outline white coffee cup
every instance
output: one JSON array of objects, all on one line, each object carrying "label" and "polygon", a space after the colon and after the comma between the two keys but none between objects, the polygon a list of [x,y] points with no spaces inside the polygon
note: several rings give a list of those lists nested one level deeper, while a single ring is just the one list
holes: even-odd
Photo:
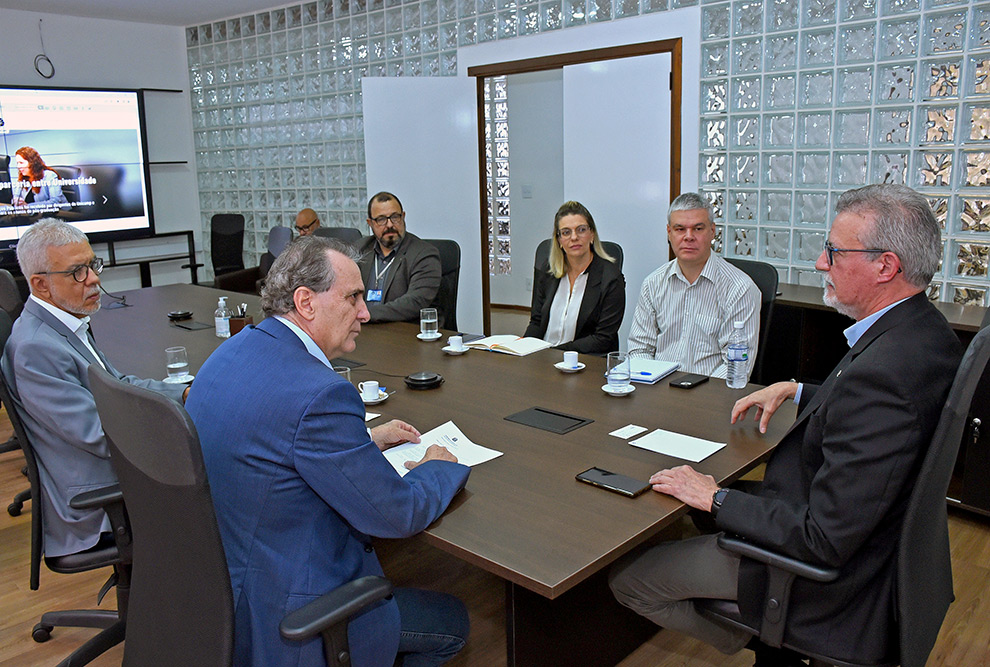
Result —
[{"label": "white coffee cup", "polygon": [[364,400],[377,400],[379,396],[379,383],[376,381],[366,381],[358,384],[358,387]]},{"label": "white coffee cup", "polygon": [[459,335],[449,336],[448,343],[449,347],[455,351],[459,351],[463,350],[463,337]]},{"label": "white coffee cup", "polygon": [[578,352],[574,351],[565,351],[563,354],[563,366],[569,368],[576,368],[578,365]]}]

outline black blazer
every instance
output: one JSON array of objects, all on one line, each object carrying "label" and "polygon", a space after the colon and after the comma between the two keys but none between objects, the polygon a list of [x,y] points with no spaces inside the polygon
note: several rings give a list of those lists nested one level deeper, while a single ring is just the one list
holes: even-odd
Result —
[{"label": "black blazer", "polygon": [[[588,278],[577,321],[574,340],[557,346],[560,350],[572,350],[587,354],[603,354],[619,350],[618,331],[624,315],[625,303],[625,279],[617,264],[604,260],[595,253],[587,271]],[[535,272],[531,312],[531,319],[524,335],[542,339],[546,334],[551,306],[560,281],[567,278],[556,279],[549,271],[549,266],[545,265]]]},{"label": "black blazer", "polygon": [[[717,526],[799,559],[839,568],[841,574],[834,582],[822,584],[798,578],[793,584],[784,642],[791,640],[814,651],[848,661],[870,663],[881,660],[896,644],[895,583],[898,540],[910,491],[931,440],[961,357],[961,345],[943,317],[921,292],[887,312],[866,331],[820,387],[804,385],[798,417],[771,456],[759,494],[730,491],[717,516]],[[743,558],[738,585],[740,612],[759,628],[766,588],[766,567]],[[951,580],[937,586],[951,596]]]}]

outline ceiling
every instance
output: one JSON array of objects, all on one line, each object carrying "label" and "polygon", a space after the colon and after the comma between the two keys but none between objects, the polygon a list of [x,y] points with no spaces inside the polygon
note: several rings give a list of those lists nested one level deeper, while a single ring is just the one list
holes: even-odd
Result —
[{"label": "ceiling", "polygon": [[37,0],[0,0],[0,8],[55,14],[180,26],[196,25],[218,20],[245,15],[286,4],[277,0],[49,0],[39,4]]}]

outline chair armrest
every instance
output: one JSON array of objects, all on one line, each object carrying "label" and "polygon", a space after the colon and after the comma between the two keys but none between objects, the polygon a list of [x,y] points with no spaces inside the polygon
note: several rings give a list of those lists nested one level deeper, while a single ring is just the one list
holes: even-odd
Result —
[{"label": "chair armrest", "polygon": [[839,569],[814,565],[794,558],[777,553],[739,537],[723,533],[718,538],[718,545],[726,550],[765,564],[769,566],[781,569],[803,578],[825,583],[835,580],[839,574]]},{"label": "chair armrest", "polygon": [[215,275],[214,284],[214,288],[236,292],[254,294],[256,289],[256,283],[260,275],[259,267],[251,267]]},{"label": "chair armrest", "polygon": [[284,638],[292,640],[303,640],[314,636],[333,626],[344,622],[367,607],[391,595],[393,585],[386,578],[375,576],[365,576],[342,585],[301,608],[294,611],[284,617],[279,626],[280,633]]},{"label": "chair armrest", "polygon": [[118,483],[81,493],[71,498],[69,504],[71,508],[80,510],[102,508],[114,502],[123,502],[123,497]]}]

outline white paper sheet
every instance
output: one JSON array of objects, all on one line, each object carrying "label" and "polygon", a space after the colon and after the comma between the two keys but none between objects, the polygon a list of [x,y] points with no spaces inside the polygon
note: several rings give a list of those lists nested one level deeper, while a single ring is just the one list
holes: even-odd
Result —
[{"label": "white paper sheet", "polygon": [[632,440],[629,444],[662,454],[698,463],[727,445],[681,434],[658,429],[636,440]]},{"label": "white paper sheet", "polygon": [[368,412],[366,411],[365,421],[367,422],[372,420],[382,415],[379,413]]},{"label": "white paper sheet", "polygon": [[631,424],[609,433],[609,435],[620,438],[625,439],[638,435],[646,431],[646,427]]},{"label": "white paper sheet", "polygon": [[501,456],[501,452],[478,445],[467,438],[456,426],[451,420],[421,435],[421,442],[417,444],[407,443],[389,449],[384,452],[386,458],[397,472],[403,477],[409,471],[403,466],[406,461],[418,461],[422,459],[430,445],[437,444],[444,446],[457,458],[460,463],[470,466],[474,466]]}]

